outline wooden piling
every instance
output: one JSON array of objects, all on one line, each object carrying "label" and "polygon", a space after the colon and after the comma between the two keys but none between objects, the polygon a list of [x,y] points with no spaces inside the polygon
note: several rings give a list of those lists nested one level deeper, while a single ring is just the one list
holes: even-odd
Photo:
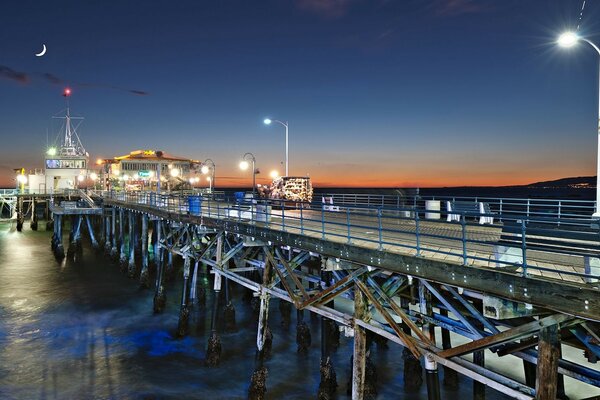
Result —
[{"label": "wooden piling", "polygon": [[125,251],[125,243],[124,222],[125,224],[124,215],[124,209],[120,208],[119,211],[119,244],[120,248],[119,255],[119,262],[121,270],[124,271],[127,266],[127,259]]},{"label": "wooden piling", "polygon": [[[473,381],[473,400],[485,400],[485,392],[486,386],[482,383],[477,381]],[[481,367],[485,367],[485,354],[483,350],[473,352],[473,363]],[[481,301],[476,301],[475,306],[479,313],[483,315],[483,306]],[[479,321],[474,321],[473,324],[477,329],[483,330],[483,324]]]},{"label": "wooden piling", "polygon": [[538,346],[538,354],[536,388],[536,400],[552,400],[556,399],[557,393],[558,362],[560,353],[559,348],[560,343],[559,338],[559,329],[557,324],[543,327],[540,330]]},{"label": "wooden piling", "polygon": [[[457,389],[459,384],[458,375],[457,371],[447,367],[444,367],[443,370],[444,374],[443,385],[450,389]],[[452,348],[450,333],[448,329],[443,328],[441,329],[442,347],[444,350]],[[445,309],[440,309],[440,314],[444,317],[448,317],[448,311]]]},{"label": "wooden piling", "polygon": [[136,272],[135,255],[136,230],[135,227],[135,216],[133,211],[129,211],[129,236],[128,240],[129,248],[129,256],[127,273],[129,278],[134,278]]},{"label": "wooden piling", "polygon": [[[219,298],[221,287],[221,275],[216,273],[214,274],[214,299],[211,323],[211,335],[208,342],[206,354],[206,362],[207,366],[212,367],[216,366],[220,363],[221,345],[220,337],[217,332],[217,322]],[[224,236],[220,235],[217,239],[216,252],[216,262],[220,267],[222,260],[223,238]]]},{"label": "wooden piling", "polygon": [[161,247],[158,245],[161,239],[162,223],[161,219],[156,221],[157,241],[157,255],[156,253],[157,270],[155,284],[155,292],[153,304],[153,309],[154,313],[161,313],[164,309],[166,302],[166,296],[165,289],[163,283],[164,277],[163,279],[164,272],[162,256],[163,252]]},{"label": "wooden piling", "polygon": [[142,267],[140,275],[140,285],[144,288],[148,288],[150,284],[149,278],[148,259],[148,214],[142,214],[141,233],[141,255]]},{"label": "wooden piling", "polygon": [[[270,296],[264,289],[264,287],[268,287],[272,280],[272,266],[270,261],[266,261],[263,273],[263,287],[261,287],[260,298],[260,307],[258,320],[257,341],[257,355],[260,362],[264,359],[265,353],[264,349],[265,343],[265,339],[267,335],[268,325],[268,312]],[[270,353],[270,349],[268,349]]]},{"label": "wooden piling", "polygon": [[111,233],[112,243],[110,255],[113,260],[116,261],[117,257],[117,242],[116,227],[117,223],[116,214],[117,211],[115,207],[112,207],[111,214]]},{"label": "wooden piling", "polygon": [[37,231],[38,227],[38,220],[36,210],[36,204],[35,197],[32,196],[31,201],[31,217],[30,228],[35,231]]},{"label": "wooden piling", "polygon": [[188,305],[188,284],[190,273],[190,259],[188,255],[184,256],[183,280],[183,284],[181,300],[179,318],[177,332],[177,336],[181,338],[187,335],[188,331],[188,327],[189,317],[190,313]]},{"label": "wooden piling", "polygon": [[23,227],[24,220],[23,207],[23,197],[19,196],[17,200],[17,216],[16,227],[17,231],[21,232]]},{"label": "wooden piling", "polygon": [[[353,357],[352,380],[352,391],[351,395],[353,400],[364,400],[364,391],[366,359],[366,330],[357,324],[354,324],[354,342]],[[354,294],[354,308],[354,318],[360,320],[366,319],[368,308],[366,297],[355,283]]]},{"label": "wooden piling", "polygon": [[[424,359],[424,364],[426,372],[426,381],[429,400],[440,400],[440,392],[438,370],[438,366],[436,361],[431,357],[425,354]],[[427,289],[423,283],[419,281],[419,307],[421,314],[430,315],[432,314],[431,303]],[[433,328],[435,328],[426,322],[422,328],[423,332],[435,343],[435,334]]]}]

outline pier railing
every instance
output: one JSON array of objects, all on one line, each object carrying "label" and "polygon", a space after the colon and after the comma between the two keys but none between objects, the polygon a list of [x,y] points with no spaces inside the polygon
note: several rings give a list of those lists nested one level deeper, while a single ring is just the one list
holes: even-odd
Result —
[{"label": "pier railing", "polygon": [[402,207],[425,208],[428,201],[440,201],[441,210],[447,210],[447,202],[482,202],[488,204],[492,212],[501,215],[524,216],[528,218],[533,217],[552,218],[558,224],[560,220],[588,218],[596,211],[596,202],[592,200],[582,200],[560,199],[494,197],[468,196],[414,196],[342,193],[317,193],[314,198],[313,203],[321,203],[323,198],[332,199],[333,203],[342,206],[391,207]]},{"label": "pier railing", "polygon": [[[427,210],[419,203],[408,205],[365,205],[356,200],[349,202],[334,196],[334,206],[318,202],[304,203],[274,200],[240,200],[232,197],[185,195],[179,193],[129,192],[104,192],[103,197],[128,203],[133,203],[171,212],[239,222],[374,249],[462,264],[466,267],[496,268],[522,276],[565,281],[581,284],[596,283],[600,278],[600,234],[597,227],[592,226],[592,220],[575,213],[557,214],[534,212],[531,202],[529,212],[515,212],[510,207],[487,214],[463,212],[451,212],[453,222],[447,222],[448,211]],[[480,224],[482,216],[493,220],[492,224]],[[553,200],[553,204],[564,204],[559,200]],[[514,201],[520,207],[527,205]]]}]

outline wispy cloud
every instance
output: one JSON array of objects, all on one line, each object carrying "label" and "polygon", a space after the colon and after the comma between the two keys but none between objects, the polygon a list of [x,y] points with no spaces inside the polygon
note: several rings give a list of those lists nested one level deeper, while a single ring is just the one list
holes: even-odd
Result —
[{"label": "wispy cloud", "polygon": [[38,77],[51,84],[58,85],[71,85],[75,87],[90,87],[111,89],[121,91],[140,96],[145,96],[150,94],[146,91],[135,89],[130,89],[112,85],[93,83],[71,83],[51,73],[33,74],[34,75],[24,72],[15,70],[7,66],[0,65],[0,78],[3,78],[11,80],[24,84],[28,84],[31,80],[31,76]]},{"label": "wispy cloud", "polygon": [[[117,86],[104,84],[92,83],[74,83],[73,86],[78,87],[87,87],[104,88],[116,90],[123,91],[136,95],[142,96],[149,95],[149,93],[145,91],[134,89],[130,89],[124,88]],[[63,84],[68,84],[70,83],[61,78],[53,74],[49,73],[40,74],[48,83],[60,85]]]},{"label": "wispy cloud", "polygon": [[300,9],[328,18],[337,18],[345,15],[352,4],[356,0],[296,0],[296,6]]},{"label": "wispy cloud", "polygon": [[491,3],[480,0],[431,0],[429,8],[433,10],[436,15],[443,16],[457,16],[465,14],[481,13],[482,12],[489,11],[492,7]]},{"label": "wispy cloud", "polygon": [[11,80],[16,81],[20,83],[28,83],[29,81],[29,77],[26,73],[18,71],[15,70],[9,67],[2,65],[0,65],[0,77]]}]

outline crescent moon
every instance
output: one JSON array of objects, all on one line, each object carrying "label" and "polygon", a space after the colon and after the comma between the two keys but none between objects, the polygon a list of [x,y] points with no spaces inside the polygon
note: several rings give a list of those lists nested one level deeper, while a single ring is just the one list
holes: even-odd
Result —
[{"label": "crescent moon", "polygon": [[46,52],[47,49],[46,48],[45,44],[43,44],[43,48],[41,52],[34,55],[38,57],[39,57],[43,56]]}]

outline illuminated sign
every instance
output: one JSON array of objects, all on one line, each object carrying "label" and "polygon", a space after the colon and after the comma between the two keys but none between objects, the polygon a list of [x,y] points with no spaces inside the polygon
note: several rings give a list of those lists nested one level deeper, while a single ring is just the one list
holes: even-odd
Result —
[{"label": "illuminated sign", "polygon": [[146,170],[141,170],[138,172],[138,176],[144,178],[150,177],[151,175],[150,171]]}]

